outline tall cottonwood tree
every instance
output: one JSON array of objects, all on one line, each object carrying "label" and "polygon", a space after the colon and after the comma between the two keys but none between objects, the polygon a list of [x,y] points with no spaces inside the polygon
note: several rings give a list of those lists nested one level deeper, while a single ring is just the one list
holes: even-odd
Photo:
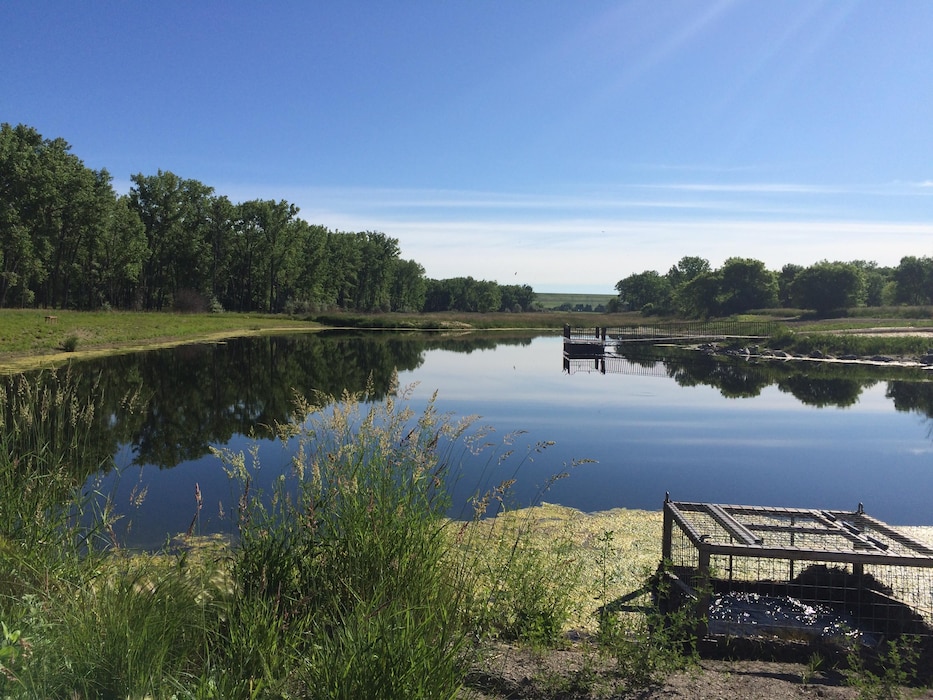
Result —
[{"label": "tall cottonwood tree", "polygon": [[672,288],[669,278],[652,270],[633,274],[619,281],[615,287],[618,293],[618,299],[624,309],[638,311],[650,306],[657,310],[664,310],[669,306]]},{"label": "tall cottonwood tree", "polygon": [[237,220],[239,224],[240,248],[247,256],[243,262],[250,305],[270,312],[279,311],[284,304],[283,291],[287,292],[290,282],[297,278],[294,264],[301,250],[301,236],[303,229],[297,220],[298,207],[283,200],[277,202],[272,200],[250,200],[239,205]]},{"label": "tall cottonwood tree", "polygon": [[409,312],[422,310],[424,306],[427,288],[424,268],[414,260],[399,260],[394,264],[390,290],[391,306],[392,310]]},{"label": "tall cottonwood tree", "polygon": [[32,282],[41,275],[42,263],[36,247],[35,231],[39,226],[40,192],[44,183],[40,182],[41,162],[44,153],[51,145],[34,129],[21,124],[14,127],[5,123],[0,126],[0,306],[25,305],[32,302]]},{"label": "tall cottonwood tree", "polygon": [[108,172],[88,169],[79,158],[70,152],[70,145],[63,139],[45,139],[33,128],[23,125],[1,124],[0,129],[0,305],[38,303],[52,307],[73,305],[72,294],[79,300],[94,297],[82,287],[89,283],[81,259],[87,257],[86,249],[93,248],[106,223],[103,214],[115,200]]},{"label": "tall cottonwood tree", "polygon": [[136,293],[144,265],[149,253],[145,228],[136,211],[130,204],[128,196],[118,197],[105,213],[106,221],[101,234],[87,264],[95,279],[94,286],[101,302],[105,302],[115,308],[135,308],[139,302]]},{"label": "tall cottonwood tree", "polygon": [[357,287],[355,294],[356,307],[365,311],[388,311],[390,307],[390,288],[393,278],[394,269],[399,257],[398,240],[378,232],[368,231],[356,234],[356,244],[360,251],[360,264],[356,279]]},{"label": "tall cottonwood tree", "polygon": [[180,290],[191,289],[204,292],[209,259],[206,231],[209,219],[209,201],[214,189],[196,180],[183,179],[171,172],[159,170],[156,175],[146,176],[139,174],[132,176],[133,186],[130,191],[130,202],[139,215],[146,231],[149,255],[144,265],[141,282],[143,307],[150,310],[162,310],[172,303]]}]

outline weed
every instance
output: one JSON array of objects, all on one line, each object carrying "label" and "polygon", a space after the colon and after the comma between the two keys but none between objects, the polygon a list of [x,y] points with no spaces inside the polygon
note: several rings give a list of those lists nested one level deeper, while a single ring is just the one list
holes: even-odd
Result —
[{"label": "weed", "polygon": [[0,622],[2,626],[2,638],[0,638],[0,675],[11,681],[16,681],[16,671],[19,664],[19,657],[23,656],[26,651],[27,647],[25,647],[21,638],[22,633],[19,629],[11,630],[5,622]]},{"label": "weed", "polygon": [[916,681],[920,651],[919,638],[914,635],[905,635],[895,640],[887,640],[885,649],[879,654],[874,668],[870,668],[857,644],[850,645],[847,655],[848,668],[846,678],[848,685],[857,689],[860,700],[896,700],[903,697],[902,688]]},{"label": "weed", "polygon": [[825,664],[825,658],[818,652],[813,652],[810,656],[801,674],[801,683],[807,686],[813,678],[819,673],[821,672]]},{"label": "weed", "polygon": [[[570,534],[572,522],[563,523],[560,528],[542,537],[533,511],[514,512],[502,510],[495,518],[475,521],[461,529],[464,536],[458,548],[459,568],[470,573],[473,594],[470,603],[471,623],[478,638],[487,636],[526,642],[536,646],[548,646],[559,642],[566,624],[574,611],[576,590],[581,586],[581,564],[576,557]],[[478,515],[484,512],[490,501],[502,503],[510,481],[477,500]]]},{"label": "weed", "polygon": [[597,597],[601,604],[598,610],[598,641],[602,644],[608,644],[619,636],[619,618],[610,610],[609,589],[615,575],[610,566],[617,558],[613,544],[614,538],[614,531],[606,530],[597,539],[598,544],[596,564],[599,571],[599,581]]},{"label": "weed", "polygon": [[[568,537],[557,536],[544,548],[525,541],[531,524],[502,517],[489,535],[465,546],[460,525],[449,520],[448,482],[457,449],[479,450],[488,442],[482,430],[468,436],[474,421],[438,414],[433,397],[419,415],[408,408],[408,391],[371,404],[365,394],[322,398],[320,405],[298,399],[292,419],[274,429],[296,456],[267,494],[255,489],[258,448],[246,454],[218,451],[229,474],[240,486],[237,542],[219,555],[129,555],[115,546],[112,501],[82,486],[86,474],[96,468],[90,435],[98,410],[96,401],[81,400],[67,376],[49,375],[38,380],[16,379],[0,385],[0,616],[0,697],[123,697],[162,696],[230,698],[297,696],[316,698],[398,697],[451,698],[459,691],[470,656],[468,630],[550,644],[559,640],[580,575]],[[191,531],[197,531],[202,501],[197,485]],[[587,669],[571,682],[578,688],[590,683]],[[496,496],[502,506],[507,485]]]},{"label": "weed", "polygon": [[241,503],[239,542],[234,554],[233,573],[238,585],[228,625],[220,632],[218,665],[231,673],[232,682],[261,684],[270,689],[288,682],[300,684],[313,697],[452,697],[464,673],[464,639],[459,619],[465,586],[444,565],[448,545],[447,494],[443,484],[449,468],[447,449],[461,437],[471,422],[454,423],[437,413],[433,398],[419,417],[406,405],[407,393],[367,407],[363,395],[345,395],[335,404],[326,398],[320,407],[300,398],[292,420],[275,428],[282,441],[298,443],[291,475],[280,479],[273,494],[262,494],[250,489],[244,456],[222,453],[230,473],[240,475],[244,499]]},{"label": "weed", "polygon": [[681,670],[697,665],[699,658],[696,635],[698,621],[694,611],[688,606],[663,611],[657,601],[665,598],[670,584],[662,569],[650,577],[645,587],[655,591],[655,603],[647,613],[633,616],[614,624],[600,640],[604,649],[615,658],[617,672],[624,687],[629,690],[639,690],[658,684],[672,671]]}]

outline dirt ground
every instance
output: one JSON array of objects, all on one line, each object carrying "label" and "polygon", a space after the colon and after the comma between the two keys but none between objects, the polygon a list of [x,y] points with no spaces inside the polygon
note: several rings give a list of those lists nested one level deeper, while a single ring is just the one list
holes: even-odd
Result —
[{"label": "dirt ground", "polygon": [[541,653],[504,644],[488,651],[469,677],[467,685],[460,697],[464,700],[504,700],[508,699],[563,700],[631,699],[650,700],[665,698],[682,698],[686,700],[720,700],[743,699],[792,700],[802,698],[823,698],[843,700],[862,698],[933,698],[933,690],[918,687],[890,688],[859,686],[848,682],[842,670],[827,661],[820,669],[810,670],[809,664],[772,661],[702,659],[699,666],[670,674],[662,684],[643,689],[627,689],[613,673],[612,662],[594,657],[592,650],[581,646]]},{"label": "dirt ground", "polygon": [[[739,698],[781,700],[800,698],[821,698],[838,699],[915,697],[933,700],[933,690],[914,688],[898,689],[860,688],[847,682],[845,658],[827,659],[817,668],[811,668],[812,651],[808,648],[781,654],[782,661],[768,661],[743,653],[743,660],[723,660],[724,654],[707,648],[701,655],[700,667],[670,674],[660,686],[628,691],[615,671],[614,660],[601,657],[590,640],[594,631],[594,609],[597,604],[594,590],[583,588],[578,613],[571,620],[565,649],[539,651],[503,643],[484,648],[470,674],[460,700],[508,700],[524,698],[543,700],[593,700],[609,698],[648,700],[667,698],[706,700]],[[607,592],[610,601],[637,588],[646,568],[655,567],[660,558],[661,513],[621,509],[586,514],[563,507],[546,504],[510,514],[518,522],[533,521],[532,536],[546,540],[568,535],[574,543],[576,556],[582,567],[584,580],[597,581],[602,573],[598,555],[604,533],[613,532],[613,587]],[[933,543],[933,527],[901,527],[905,534],[927,543]],[[494,527],[494,521],[485,521],[484,527]]]}]

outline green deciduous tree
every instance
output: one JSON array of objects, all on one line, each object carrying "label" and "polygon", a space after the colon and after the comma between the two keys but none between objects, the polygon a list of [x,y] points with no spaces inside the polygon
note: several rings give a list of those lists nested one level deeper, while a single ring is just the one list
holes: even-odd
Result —
[{"label": "green deciduous tree", "polygon": [[779,302],[782,307],[790,307],[794,304],[791,293],[791,287],[797,275],[806,268],[797,264],[785,264],[777,275],[778,287],[778,298]]},{"label": "green deciduous tree", "polygon": [[667,310],[670,306],[672,290],[671,284],[667,277],[660,275],[656,270],[633,274],[620,281],[615,285],[620,303],[624,309],[634,311],[641,310],[650,304],[655,310],[662,311]]},{"label": "green deciduous tree", "polygon": [[357,278],[357,288],[355,294],[356,308],[366,311],[387,311],[391,309],[390,290],[394,275],[394,268],[398,261],[399,255],[398,240],[377,232],[368,231],[356,235],[356,244],[360,251],[360,262]]},{"label": "green deciduous tree", "polygon": [[803,308],[813,309],[821,313],[858,305],[864,301],[864,280],[862,271],[854,265],[849,263],[822,261],[799,272],[791,283],[790,294],[794,305]]},{"label": "green deciduous tree", "polygon": [[128,197],[123,196],[115,200],[105,213],[106,219],[104,227],[87,265],[94,277],[94,286],[100,303],[104,302],[115,308],[134,308],[138,302],[136,291],[148,253],[145,229],[135,209],[130,206]]},{"label": "green deciduous tree", "polygon": [[778,304],[778,286],[775,274],[767,269],[762,261],[746,258],[733,257],[726,260],[719,271],[720,281],[719,299],[720,313],[726,315],[740,313],[754,309],[771,308]]},{"label": "green deciduous tree", "polygon": [[530,285],[500,285],[500,289],[502,301],[500,310],[521,312],[524,311],[530,311],[534,302],[535,296],[533,289]]},{"label": "green deciduous tree", "polygon": [[888,267],[883,268],[873,261],[855,260],[850,263],[862,272],[864,287],[864,296],[863,303],[868,306],[879,306],[891,302],[885,298],[886,290],[893,281],[893,269]]},{"label": "green deciduous tree", "polygon": [[894,279],[896,283],[896,302],[901,303],[915,305],[927,304],[933,302],[933,258],[925,257],[906,256],[902,258],[894,273]]},{"label": "green deciduous tree", "polygon": [[679,286],[674,294],[673,303],[677,312],[687,317],[706,317],[718,315],[720,311],[719,297],[721,278],[719,272],[706,272]]},{"label": "green deciduous tree", "polygon": [[667,274],[667,278],[672,288],[675,289],[681,285],[694,279],[700,275],[711,271],[710,262],[704,258],[697,256],[683,256],[677,264],[671,267]]},{"label": "green deciduous tree", "polygon": [[2,124],[0,128],[0,305],[28,305],[35,302],[50,306],[82,306],[97,295],[86,286],[93,281],[87,265],[106,224],[106,213],[115,200],[108,172],[88,169],[79,158],[71,153],[69,144],[62,139],[44,139],[33,127]]},{"label": "green deciduous tree", "polygon": [[149,255],[144,265],[142,280],[142,298],[144,309],[163,310],[181,289],[193,289],[202,293],[209,292],[211,252],[207,232],[210,219],[210,201],[213,189],[196,180],[185,180],[170,172],[160,170],[155,176],[132,175],[133,186],[130,191],[130,201],[145,226]]},{"label": "green deciduous tree", "polygon": [[281,310],[298,277],[297,264],[301,250],[301,237],[305,228],[297,221],[298,207],[283,200],[276,202],[272,200],[251,200],[238,205],[238,218],[241,249],[246,253],[247,259],[244,268],[248,280],[249,296],[247,304],[249,308],[259,308],[271,313]]},{"label": "green deciduous tree", "polygon": [[392,310],[397,311],[413,312],[422,310],[426,299],[427,284],[424,274],[424,268],[414,260],[399,260],[394,266],[393,275],[390,292]]}]

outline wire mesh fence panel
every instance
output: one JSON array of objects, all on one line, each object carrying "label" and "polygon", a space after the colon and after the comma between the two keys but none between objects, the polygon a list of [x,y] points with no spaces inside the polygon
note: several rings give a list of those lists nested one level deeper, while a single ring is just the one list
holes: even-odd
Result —
[{"label": "wire mesh fence panel", "polygon": [[854,512],[675,502],[665,501],[664,555],[672,575],[690,589],[710,634],[804,634],[808,636],[856,635],[867,645],[904,634],[933,636],[933,550],[858,509]]}]

